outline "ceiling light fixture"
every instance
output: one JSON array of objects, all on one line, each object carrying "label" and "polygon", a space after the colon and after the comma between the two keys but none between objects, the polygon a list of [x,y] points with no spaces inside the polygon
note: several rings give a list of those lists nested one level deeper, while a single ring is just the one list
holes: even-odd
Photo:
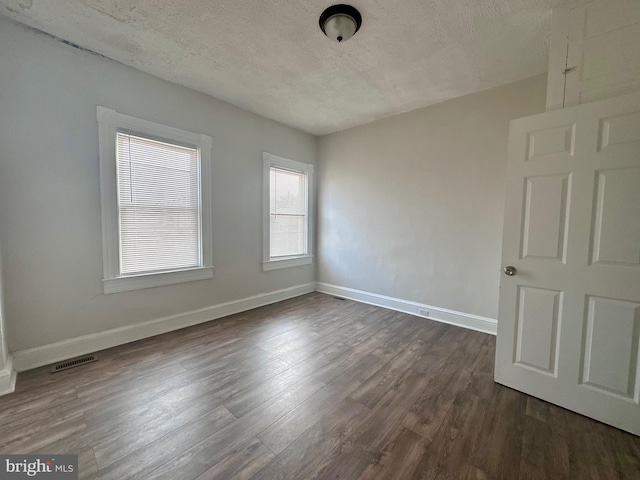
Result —
[{"label": "ceiling light fixture", "polygon": [[362,22],[362,18],[359,12],[353,7],[348,5],[341,4],[328,7],[321,15],[319,21],[320,27],[327,37],[340,43],[345,41],[352,37],[359,29]]}]

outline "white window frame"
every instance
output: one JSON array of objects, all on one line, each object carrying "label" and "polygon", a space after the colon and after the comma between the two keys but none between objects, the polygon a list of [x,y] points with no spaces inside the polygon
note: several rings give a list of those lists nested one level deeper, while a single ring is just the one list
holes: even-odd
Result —
[{"label": "white window frame", "polygon": [[[314,169],[312,164],[307,164],[268,153],[263,151],[263,266],[263,271],[267,271],[312,264],[313,260],[313,231],[314,221],[313,196],[314,188],[313,173]],[[307,179],[307,254],[272,258],[270,254],[270,171],[271,167],[279,168],[305,174]]]},{"label": "white window frame", "polygon": [[[97,106],[97,117],[99,128],[99,146],[103,252],[103,292],[107,294],[148,288],[213,278],[212,249],[211,200],[211,157],[212,139],[208,136],[189,132],[122,114],[108,108]],[[131,275],[121,275],[120,268],[119,214],[117,186],[116,137],[117,132],[122,132],[197,149],[199,153],[200,172],[201,252],[201,263],[200,267]]]}]

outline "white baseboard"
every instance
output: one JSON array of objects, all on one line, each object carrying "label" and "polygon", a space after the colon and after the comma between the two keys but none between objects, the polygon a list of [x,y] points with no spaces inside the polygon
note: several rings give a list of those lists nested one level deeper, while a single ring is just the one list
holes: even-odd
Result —
[{"label": "white baseboard", "polygon": [[8,394],[14,392],[15,388],[16,376],[16,371],[14,370],[12,360],[13,362],[12,356],[9,356],[4,369],[0,371],[0,396]]},{"label": "white baseboard", "polygon": [[[316,291],[394,310],[494,335],[497,329],[497,321],[493,319],[358,290],[319,282],[310,283],[220,304],[184,313],[161,318],[137,324],[73,338],[50,344],[13,352],[13,366],[0,372],[0,394],[12,392],[15,385],[15,371],[20,372],[142,339],[165,333],[274,303]],[[427,310],[431,313],[426,317],[420,314],[419,310]]]},{"label": "white baseboard", "polygon": [[176,330],[252,309],[281,301],[315,291],[317,285],[313,282],[272,292],[261,294],[184,313],[161,318],[137,324],[73,338],[50,344],[13,352],[14,369],[20,372],[112,347]]},{"label": "white baseboard", "polygon": [[[489,334],[496,335],[497,331],[497,320],[486,317],[470,314],[396,298],[339,286],[332,285],[320,282],[317,282],[316,290],[319,292],[341,297],[356,301],[422,317],[441,322]],[[420,315],[420,310],[426,310],[430,312],[428,316]]]}]

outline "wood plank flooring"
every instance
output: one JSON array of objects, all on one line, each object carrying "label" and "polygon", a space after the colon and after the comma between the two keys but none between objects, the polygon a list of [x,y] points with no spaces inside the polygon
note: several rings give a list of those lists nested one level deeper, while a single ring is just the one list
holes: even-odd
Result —
[{"label": "wood plank flooring", "polygon": [[46,367],[19,374],[15,393],[0,399],[0,453],[78,453],[82,479],[247,479],[260,480],[316,478],[323,479],[640,479],[640,439],[631,435],[493,383],[495,337],[316,293],[98,353],[100,361],[51,375]]}]

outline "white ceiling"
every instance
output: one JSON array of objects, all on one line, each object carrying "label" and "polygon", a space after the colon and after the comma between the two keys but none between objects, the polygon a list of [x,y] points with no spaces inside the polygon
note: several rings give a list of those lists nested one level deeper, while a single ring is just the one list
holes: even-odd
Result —
[{"label": "white ceiling", "polygon": [[18,21],[164,79],[190,87],[264,116],[317,135],[328,133],[532,76],[546,71],[552,7],[558,0],[354,0],[350,3],[361,11],[363,19],[361,30],[345,44],[334,43],[324,36],[318,26],[319,14],[335,1],[326,0],[0,0],[0,13]]}]

